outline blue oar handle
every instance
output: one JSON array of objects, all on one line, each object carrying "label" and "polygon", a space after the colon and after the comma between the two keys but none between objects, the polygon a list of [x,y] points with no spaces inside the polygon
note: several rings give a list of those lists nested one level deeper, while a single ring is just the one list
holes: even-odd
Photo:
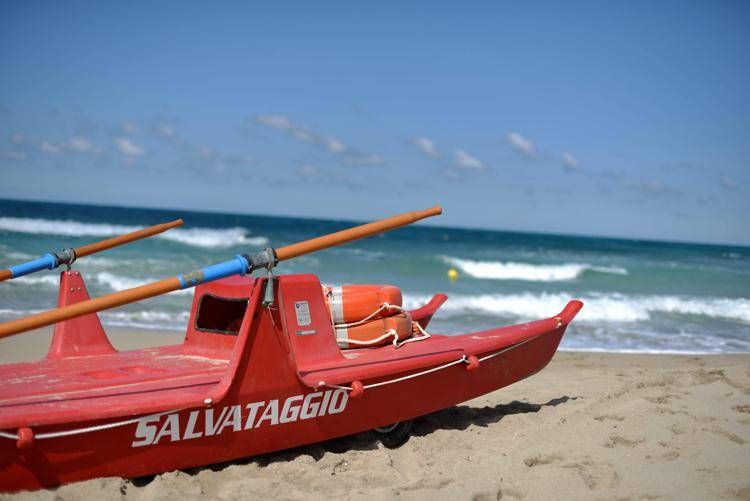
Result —
[{"label": "blue oar handle", "polygon": [[48,253],[40,258],[17,265],[9,267],[10,277],[5,278],[17,278],[46,269],[51,270],[56,268],[63,264],[70,265],[76,260],[76,254],[74,248],[63,249],[59,254]]},{"label": "blue oar handle", "polygon": [[244,276],[250,269],[250,262],[243,255],[237,255],[234,259],[213,265],[185,274],[181,274],[177,276],[182,289],[190,288],[205,282],[209,282],[234,275]]},{"label": "blue oar handle", "polygon": [[54,254],[48,253],[43,256],[43,257],[21,264],[9,267],[11,274],[11,278],[16,278],[40,271],[46,269],[52,270],[58,266],[58,259]]},{"label": "blue oar handle", "polygon": [[258,269],[265,268],[270,271],[278,262],[275,250],[272,248],[267,248],[253,255],[237,255],[231,260],[213,265],[185,274],[176,275],[182,289],[193,287],[200,284],[235,275],[243,276]]}]

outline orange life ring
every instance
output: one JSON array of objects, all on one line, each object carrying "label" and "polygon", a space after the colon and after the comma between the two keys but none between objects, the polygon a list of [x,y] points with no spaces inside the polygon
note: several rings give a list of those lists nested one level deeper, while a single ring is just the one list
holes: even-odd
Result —
[{"label": "orange life ring", "polygon": [[344,349],[377,346],[393,343],[395,334],[398,343],[407,339],[412,336],[412,320],[411,315],[407,312],[403,312],[398,314],[369,321],[360,325],[348,327],[345,325],[334,325],[337,342],[340,348]]},{"label": "orange life ring", "polygon": [[[327,304],[331,313],[333,323],[337,324],[357,322],[376,312],[384,303],[397,306],[402,306],[402,296],[401,291],[398,287],[391,285],[344,285],[339,287],[323,286]],[[392,315],[398,310],[386,310],[377,314],[372,318],[380,318]]]}]

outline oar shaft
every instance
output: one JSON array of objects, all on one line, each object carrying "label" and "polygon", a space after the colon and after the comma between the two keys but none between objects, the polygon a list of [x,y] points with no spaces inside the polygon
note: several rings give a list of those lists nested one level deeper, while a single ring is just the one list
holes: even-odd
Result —
[{"label": "oar shaft", "polygon": [[[0,270],[0,281],[16,278],[47,269],[51,270],[65,263],[70,264],[73,260],[141,239],[158,234],[183,224],[181,218],[167,223],[160,224],[101,241],[85,245],[74,249],[71,256],[69,250],[63,251],[59,256],[51,253],[46,254],[40,258],[13,266],[8,269]],[[61,261],[61,255],[66,258]]]},{"label": "oar shaft", "polygon": [[355,227],[276,249],[276,255],[279,262],[306,254],[363,238],[411,224],[419,220],[432,216],[441,214],[442,210],[439,205],[425,210],[406,213],[393,217]]},{"label": "oar shaft", "polygon": [[81,302],[53,310],[43,312],[27,317],[0,324],[0,338],[35,329],[73,318],[131,303],[177,290],[181,288],[180,281],[176,276],[163,280],[86,301]]},{"label": "oar shaft", "polygon": [[82,246],[75,249],[76,257],[79,258],[138,240],[152,236],[182,225],[184,220],[178,219],[169,222],[156,225],[129,233],[98,242],[93,243]]},{"label": "oar shaft", "polygon": [[234,259],[185,274],[86,301],[0,324],[0,338],[42,327],[87,314],[104,310],[131,303],[181,289],[189,288],[197,285],[233,275],[243,275],[256,269],[268,267],[269,269],[275,264],[274,258],[281,261],[400,227],[424,218],[442,213],[439,206],[430,209],[408,213],[376,222],[363,225],[275,250],[268,249],[253,256],[237,255]]}]

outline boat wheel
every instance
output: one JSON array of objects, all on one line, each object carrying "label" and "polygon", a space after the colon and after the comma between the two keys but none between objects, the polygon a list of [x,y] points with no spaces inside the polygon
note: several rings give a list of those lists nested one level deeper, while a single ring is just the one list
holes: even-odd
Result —
[{"label": "boat wheel", "polygon": [[396,448],[407,442],[410,436],[410,432],[412,425],[412,420],[406,420],[386,426],[373,429],[374,434],[386,448]]}]

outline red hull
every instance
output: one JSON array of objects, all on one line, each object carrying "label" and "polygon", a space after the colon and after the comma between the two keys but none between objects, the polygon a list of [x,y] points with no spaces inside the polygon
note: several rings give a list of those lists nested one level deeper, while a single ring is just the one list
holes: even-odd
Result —
[{"label": "red hull", "polygon": [[[268,309],[260,305],[264,279],[228,279],[198,287],[185,343],[177,346],[120,353],[107,350],[86,357],[54,356],[39,363],[0,366],[0,428],[7,436],[18,434],[23,440],[0,438],[0,491],[41,488],[103,476],[134,477],[230,460],[326,440],[421,416],[499,389],[538,372],[552,359],[566,327],[583,304],[573,300],[558,317],[461,336],[441,336],[395,348],[391,346],[341,352],[337,347],[318,279],[308,274],[279,277],[276,306]],[[249,299],[238,336],[211,334],[196,328],[196,311],[203,295]],[[141,417],[139,422],[72,435],[44,438],[47,434],[121,422]],[[438,295],[427,305],[411,313],[424,326],[446,297]],[[418,373],[423,375],[381,386],[371,385]],[[297,312],[306,301],[310,320]],[[497,354],[477,364],[475,359]],[[358,396],[360,382],[366,389]],[[30,386],[35,377],[41,383]]]}]

